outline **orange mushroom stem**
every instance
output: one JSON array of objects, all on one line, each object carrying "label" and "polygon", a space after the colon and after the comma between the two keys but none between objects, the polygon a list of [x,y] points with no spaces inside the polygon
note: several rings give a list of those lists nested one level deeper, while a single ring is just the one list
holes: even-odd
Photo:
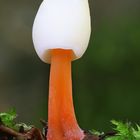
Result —
[{"label": "orange mushroom stem", "polygon": [[72,94],[72,87],[71,68],[71,63],[73,56],[73,51],[71,50],[58,49],[54,49],[52,50],[51,51],[51,62],[50,77],[49,94],[49,98],[48,117],[48,129],[47,140],[82,140],[84,136],[83,132],[80,128],[77,122],[74,110]]}]

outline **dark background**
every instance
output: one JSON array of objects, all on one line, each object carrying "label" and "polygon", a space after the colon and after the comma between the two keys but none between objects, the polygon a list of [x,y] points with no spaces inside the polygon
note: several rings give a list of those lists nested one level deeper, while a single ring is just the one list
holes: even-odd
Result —
[{"label": "dark background", "polygon": [[[140,102],[140,0],[89,0],[92,20],[92,34],[89,46],[84,56],[79,60],[73,62],[73,91],[76,114],[80,125],[82,128],[91,129],[93,128],[101,131],[105,130],[106,131],[110,129],[109,121],[112,119],[136,122],[140,124],[140,108],[139,110]],[[42,1],[40,0],[0,0],[0,111],[6,111],[11,108],[15,107],[19,116],[18,120],[22,121],[28,124],[34,124],[40,127],[39,119],[43,118],[47,120],[47,103],[48,91],[49,69],[49,65],[42,62],[40,60],[36,54],[32,42],[32,27],[33,21],[39,6]]]}]

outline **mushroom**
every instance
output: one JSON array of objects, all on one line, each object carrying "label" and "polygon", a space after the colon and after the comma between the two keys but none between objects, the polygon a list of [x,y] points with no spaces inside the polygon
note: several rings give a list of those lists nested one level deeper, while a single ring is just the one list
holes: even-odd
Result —
[{"label": "mushroom", "polygon": [[33,42],[37,53],[41,60],[45,62],[51,64],[50,74],[49,89],[49,93],[48,116],[48,129],[47,140],[83,140],[84,136],[83,130],[79,126],[77,122],[74,110],[72,94],[72,89],[71,66],[71,61],[80,58],[84,53],[88,45],[89,40],[91,31],[90,13],[89,10],[88,0],[43,0],[43,1],[37,13],[33,26]]}]

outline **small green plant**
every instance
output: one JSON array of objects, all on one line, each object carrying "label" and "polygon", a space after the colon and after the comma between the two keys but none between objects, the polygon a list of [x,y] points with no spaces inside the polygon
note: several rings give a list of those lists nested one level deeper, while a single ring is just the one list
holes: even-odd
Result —
[{"label": "small green plant", "polygon": [[8,127],[13,128],[15,125],[14,121],[17,116],[16,111],[15,113],[15,109],[11,109],[7,112],[4,112],[0,113],[0,117],[1,121],[4,125]]},{"label": "small green plant", "polygon": [[19,131],[19,129],[21,126],[24,127],[24,130],[27,131],[31,129],[32,127],[30,124],[29,126],[24,123],[16,123],[15,120],[16,119],[18,115],[16,113],[15,109],[10,109],[9,111],[0,113],[0,119],[1,123],[8,127],[17,131]]},{"label": "small green plant", "polygon": [[134,127],[131,122],[128,122],[124,123],[121,121],[112,120],[111,123],[112,123],[114,127],[113,126],[114,133],[110,133],[106,134],[103,132],[102,133],[98,131],[95,130],[89,131],[93,134],[97,135],[104,138],[101,139],[108,140],[140,140],[140,126],[136,124]]}]

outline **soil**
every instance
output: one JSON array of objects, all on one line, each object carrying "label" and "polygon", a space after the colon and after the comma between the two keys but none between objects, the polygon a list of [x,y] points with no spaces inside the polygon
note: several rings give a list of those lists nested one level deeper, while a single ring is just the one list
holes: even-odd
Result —
[{"label": "soil", "polygon": [[[9,133],[5,132],[7,133],[1,131],[1,127],[0,130],[0,140],[45,140],[45,137],[42,135],[38,135],[37,132],[38,134],[37,130],[35,133],[35,131],[32,133],[30,133],[31,131],[25,134],[22,133],[17,135],[12,135],[14,134],[10,133],[12,130],[9,131]],[[86,134],[84,139],[82,140],[102,140],[104,139],[100,139],[100,137],[89,134]]]},{"label": "soil", "polygon": [[[43,132],[39,129],[35,127],[32,127],[29,131],[25,131],[23,127],[22,126],[20,127],[18,132],[8,127],[1,123],[0,124],[0,140],[46,140],[47,131],[48,127],[47,129],[47,123],[43,120],[41,120],[41,122],[43,126]],[[113,136],[117,133],[114,132],[106,133],[106,134],[99,136],[94,135],[89,132],[90,131],[86,131],[84,132],[85,136],[83,140],[104,140],[106,137]]]}]

